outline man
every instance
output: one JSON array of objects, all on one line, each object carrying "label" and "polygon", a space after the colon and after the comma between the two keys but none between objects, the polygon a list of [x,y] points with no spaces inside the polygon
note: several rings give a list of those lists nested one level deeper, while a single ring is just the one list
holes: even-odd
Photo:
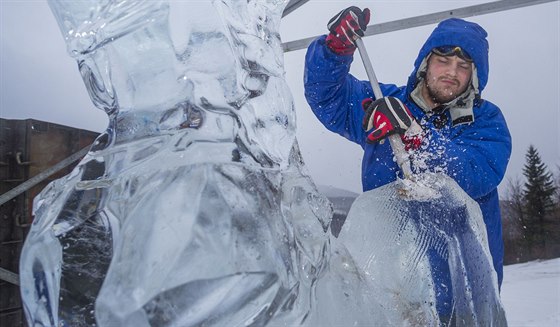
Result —
[{"label": "man", "polygon": [[[418,160],[413,160],[413,170],[417,172],[428,171],[445,173],[456,181],[480,206],[486,226],[491,254],[500,286],[503,274],[503,251],[502,230],[497,187],[504,175],[511,151],[511,139],[504,117],[497,106],[481,98],[481,94],[488,80],[488,46],[486,31],[477,24],[454,18],[443,21],[436,27],[421,49],[414,65],[414,69],[405,86],[379,83],[385,98],[373,100],[374,96],[369,81],[359,81],[349,73],[355,49],[354,39],[363,36],[369,20],[369,10],[350,7],[342,11],[328,23],[330,33],[315,40],[307,50],[304,82],[306,99],[318,119],[329,129],[362,146],[364,153],[362,164],[362,181],[364,192],[394,181],[399,173],[389,142],[381,142],[386,136],[396,133],[400,133],[408,152]],[[415,120],[422,128],[422,132],[412,136],[409,129]]]}]

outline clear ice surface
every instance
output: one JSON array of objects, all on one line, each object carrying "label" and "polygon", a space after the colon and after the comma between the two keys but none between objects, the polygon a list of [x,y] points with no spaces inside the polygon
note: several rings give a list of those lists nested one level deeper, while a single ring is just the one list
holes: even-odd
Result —
[{"label": "clear ice surface", "polygon": [[[434,307],[434,289],[425,250],[433,246],[450,258],[451,267],[461,267],[460,276],[452,274],[453,290],[465,296],[456,301],[456,312],[471,314],[466,321],[491,321],[501,310],[480,217],[459,213],[465,233],[450,233],[419,215],[407,216],[407,202],[395,200],[394,183],[359,198],[337,240],[328,231],[333,209],[327,198],[321,195],[305,171],[295,136],[295,114],[292,97],[284,79],[283,54],[278,32],[281,14],[288,0],[144,1],[52,1],[48,1],[94,104],[108,114],[110,124],[72,173],[51,183],[34,201],[35,219],[23,249],[20,267],[22,297],[29,326],[293,326],[356,326],[440,323]],[[464,194],[452,191],[460,206],[474,210]],[[470,250],[463,242],[477,242],[478,249]],[[371,202],[365,201],[369,194],[376,194]],[[479,306],[475,296],[487,302]]]},{"label": "clear ice surface", "polygon": [[502,326],[507,324],[497,285],[497,277],[492,264],[483,217],[478,204],[465,193],[454,180],[444,175],[427,173],[415,177],[419,179],[412,185],[411,181],[398,181],[360,195],[353,204],[336,242],[342,243],[354,261],[361,275],[365,277],[379,302],[383,304],[388,321],[415,326],[443,325],[464,326]]}]

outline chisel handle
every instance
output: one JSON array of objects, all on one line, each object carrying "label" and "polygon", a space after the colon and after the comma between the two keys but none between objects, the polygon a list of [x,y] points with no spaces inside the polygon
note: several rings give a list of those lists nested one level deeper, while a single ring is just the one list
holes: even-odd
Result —
[{"label": "chisel handle", "polygon": [[[388,138],[398,165],[403,173],[405,179],[411,179],[412,173],[409,158],[399,134],[391,134]],[[383,97],[379,84],[372,65],[362,40],[361,38],[355,39],[355,43],[358,49],[367,74],[372,87],[375,98],[379,99]]]}]

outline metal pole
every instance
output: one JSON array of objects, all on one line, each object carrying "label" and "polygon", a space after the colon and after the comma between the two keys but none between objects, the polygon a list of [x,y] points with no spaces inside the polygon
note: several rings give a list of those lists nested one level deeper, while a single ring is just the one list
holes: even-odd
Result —
[{"label": "metal pole", "polygon": [[286,6],[283,12],[282,17],[284,17],[286,16],[297,9],[304,4],[310,0],[290,0],[288,4]]},{"label": "metal pole", "polygon": [[41,182],[48,177],[58,171],[64,168],[77,160],[81,158],[88,152],[91,145],[89,145],[78,152],[74,154],[53,166],[38,174],[29,179],[23,183],[17,186],[11,190],[5,193],[0,196],[0,206],[7,202]]},{"label": "metal pole", "polygon": [[367,75],[369,79],[376,99],[379,99],[383,97],[382,91],[381,90],[376,76],[374,71],[366,49],[362,39],[358,38],[354,41],[358,49],[364,65]]},{"label": "metal pole", "polygon": [[[409,158],[399,134],[391,134],[388,138],[395,157],[398,165],[403,173],[405,179],[411,179],[412,175],[410,159]],[[361,38],[356,38],[355,43],[358,49],[373,90],[376,99],[381,99],[383,95],[365,47]]]},{"label": "metal pole", "polygon": [[20,285],[19,280],[19,275],[12,272],[3,268],[0,268],[0,280],[3,280],[15,285],[19,286]]},{"label": "metal pole", "polygon": [[[450,10],[419,16],[378,24],[368,26],[364,36],[376,35],[405,29],[427,25],[434,24],[451,17],[459,18],[463,18],[481,15],[513,9],[541,4],[551,2],[560,1],[560,0],[502,0]],[[307,38],[283,43],[284,52],[288,52],[307,48],[307,46],[319,36],[315,36]]]}]

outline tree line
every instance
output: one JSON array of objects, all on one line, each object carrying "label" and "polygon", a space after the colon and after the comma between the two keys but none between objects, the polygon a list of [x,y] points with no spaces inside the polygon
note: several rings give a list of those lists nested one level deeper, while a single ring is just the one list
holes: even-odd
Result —
[{"label": "tree line", "polygon": [[525,156],[526,162],[523,168],[523,178],[514,178],[507,181],[505,196],[501,203],[504,245],[505,251],[504,264],[510,264],[529,261],[537,259],[547,259],[560,257],[560,165],[556,164],[556,174],[552,173],[542,161],[537,149],[530,145]]}]

